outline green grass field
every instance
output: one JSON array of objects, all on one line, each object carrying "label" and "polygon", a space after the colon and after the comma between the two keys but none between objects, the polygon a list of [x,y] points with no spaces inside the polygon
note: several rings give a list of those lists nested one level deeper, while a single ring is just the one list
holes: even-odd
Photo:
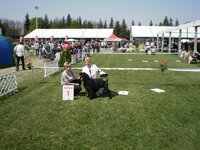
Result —
[{"label": "green grass field", "polygon": [[[154,71],[133,71],[105,70],[109,75],[109,86],[112,91],[129,91],[128,96],[116,95],[110,100],[107,98],[98,98],[94,100],[90,100],[86,97],[84,89],[82,92],[82,96],[76,97],[74,101],[62,101],[62,90],[60,84],[60,80],[61,72],[46,78],[43,77],[43,71],[39,69],[20,71],[17,74],[19,90],[0,99],[0,149],[55,149],[106,150],[143,149],[147,150],[152,149],[187,150],[200,149],[200,72],[178,72],[166,70],[163,74],[160,70]],[[153,60],[163,60],[168,61],[168,68],[199,68],[199,64],[187,64],[187,61],[180,59],[174,55],[128,55],[124,54],[108,55],[99,54],[92,56],[93,62],[101,68],[141,68],[159,68],[159,64]],[[163,93],[157,93],[151,90],[153,88],[159,88],[166,91]],[[72,67],[81,67],[85,64],[81,62]],[[80,71],[75,69],[74,72],[77,76]],[[146,59],[148,62],[141,62]]]}]

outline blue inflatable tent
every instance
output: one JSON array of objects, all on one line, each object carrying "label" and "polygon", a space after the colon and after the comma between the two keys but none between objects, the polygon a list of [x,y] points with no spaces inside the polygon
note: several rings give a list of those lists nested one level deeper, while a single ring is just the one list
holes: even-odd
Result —
[{"label": "blue inflatable tent", "polygon": [[11,41],[4,37],[0,35],[0,68],[2,68],[9,67],[14,65],[13,51],[13,47]]}]

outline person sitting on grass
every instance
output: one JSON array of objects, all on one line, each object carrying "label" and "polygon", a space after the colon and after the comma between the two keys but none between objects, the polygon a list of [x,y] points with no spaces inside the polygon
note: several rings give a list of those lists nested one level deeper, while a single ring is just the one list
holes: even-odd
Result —
[{"label": "person sitting on grass", "polygon": [[74,95],[77,96],[82,89],[81,86],[81,80],[79,78],[75,77],[71,68],[71,65],[66,62],[65,62],[63,66],[64,68],[64,70],[62,74],[61,75],[61,83],[62,87],[64,85],[73,85],[74,87]]},{"label": "person sitting on grass", "polygon": [[189,64],[193,64],[197,63],[197,59],[193,51],[191,49],[189,53],[188,62]]}]

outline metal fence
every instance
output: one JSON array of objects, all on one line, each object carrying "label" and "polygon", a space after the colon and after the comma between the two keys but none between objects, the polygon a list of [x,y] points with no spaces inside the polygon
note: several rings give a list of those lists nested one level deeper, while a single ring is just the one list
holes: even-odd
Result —
[{"label": "metal fence", "polygon": [[17,91],[18,85],[17,87],[17,83],[16,72],[11,72],[9,73],[8,73],[0,75],[0,97],[5,95],[13,91]]},{"label": "metal fence", "polygon": [[50,61],[52,62],[48,62],[44,63],[44,77],[50,76],[51,75],[55,73],[59,70],[58,63],[58,61]]}]

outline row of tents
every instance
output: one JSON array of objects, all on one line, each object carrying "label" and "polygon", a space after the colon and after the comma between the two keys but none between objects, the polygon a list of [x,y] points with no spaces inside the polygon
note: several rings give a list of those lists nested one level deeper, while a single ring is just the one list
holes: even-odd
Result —
[{"label": "row of tents", "polygon": [[[126,39],[120,38],[118,37],[114,34],[110,35],[109,37],[102,40],[100,41],[109,42],[119,42],[128,41]],[[64,41],[70,42],[74,42],[78,41],[78,40],[70,38],[71,39],[67,39]]]},{"label": "row of tents", "polygon": [[35,29],[35,30],[28,34],[23,38],[28,39],[35,39],[37,38],[42,39],[40,38],[47,39],[53,39],[51,38],[57,39],[61,39],[70,40],[74,41],[80,39],[98,39],[106,41],[120,41],[118,42],[125,40],[125,39],[120,38],[116,36],[113,32],[113,29]]},{"label": "row of tents", "polygon": [[[121,41],[126,40],[121,38],[120,38],[113,34],[114,29],[112,28],[110,29],[36,29],[34,30],[30,33],[23,37],[26,39],[33,39],[36,37],[46,39],[54,38],[55,39],[67,39],[67,38],[80,40],[81,39],[96,39],[108,41]],[[158,34],[159,34],[163,31],[167,30],[171,30],[175,27],[163,26],[131,26],[130,31],[130,40],[137,39],[142,38],[140,39],[149,38],[157,38]],[[187,27],[189,28],[182,29],[182,38],[194,38],[195,31],[194,27]],[[178,38],[179,36],[179,31],[172,31],[171,36],[173,38]],[[165,33],[163,37],[168,38],[169,37],[169,33]],[[200,38],[200,33],[198,30],[197,37]]]}]

